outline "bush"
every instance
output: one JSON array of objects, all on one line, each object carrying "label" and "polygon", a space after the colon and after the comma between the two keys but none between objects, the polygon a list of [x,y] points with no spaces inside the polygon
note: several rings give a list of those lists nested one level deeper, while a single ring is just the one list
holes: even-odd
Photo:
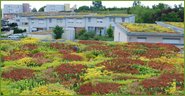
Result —
[{"label": "bush", "polygon": [[111,25],[110,25],[108,29],[107,30],[108,37],[112,38],[113,36],[113,29]]},{"label": "bush", "polygon": [[88,39],[92,40],[93,40],[93,39],[96,34],[95,32],[87,32],[83,33],[82,35],[80,35],[78,39],[83,40],[90,40]]},{"label": "bush", "polygon": [[56,39],[58,39],[62,38],[62,33],[63,35],[64,31],[63,27],[59,27],[58,24],[54,29],[53,31],[54,35],[55,40]]},{"label": "bush", "polygon": [[14,33],[13,31],[14,34],[18,33],[22,33],[26,32],[26,29],[22,30],[23,29],[14,28]]}]

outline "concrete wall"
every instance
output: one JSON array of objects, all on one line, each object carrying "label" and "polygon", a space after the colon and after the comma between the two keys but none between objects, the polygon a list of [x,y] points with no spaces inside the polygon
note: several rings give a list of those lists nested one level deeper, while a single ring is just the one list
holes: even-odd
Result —
[{"label": "concrete wall", "polygon": [[70,40],[74,40],[75,38],[75,32],[74,28],[65,28],[64,31],[63,36],[62,34],[62,39]]},{"label": "concrete wall", "polygon": [[128,42],[128,37],[126,31],[121,28],[121,26],[120,26],[116,24],[115,24],[114,37],[114,41]]},{"label": "concrete wall", "polygon": [[138,41],[137,37],[146,37],[146,42],[149,43],[163,43],[163,38],[171,38],[180,39],[180,43],[178,44],[184,44],[184,38],[182,37],[177,37],[173,36],[175,37],[164,36],[128,36],[128,42],[138,42]]}]

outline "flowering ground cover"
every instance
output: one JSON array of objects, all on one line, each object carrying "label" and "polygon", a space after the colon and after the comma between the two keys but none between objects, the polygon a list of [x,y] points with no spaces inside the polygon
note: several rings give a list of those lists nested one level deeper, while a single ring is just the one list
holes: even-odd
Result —
[{"label": "flowering ground cover", "polygon": [[123,95],[175,95],[182,96],[184,88],[184,55],[179,53],[180,49],[173,45],[165,44],[135,43],[137,42],[128,43],[114,42],[92,41],[91,40],[74,42],[70,41],[60,42],[42,42],[36,39],[32,38],[24,38],[19,41],[3,40],[0,41],[1,72],[1,95],[12,95],[10,96],[19,95],[96,95],[110,95],[108,96]]},{"label": "flowering ground cover", "polygon": [[150,32],[165,33],[176,33],[176,32],[168,28],[166,28],[156,24],[147,24],[133,23],[135,24],[129,23],[122,23],[121,25],[126,28],[127,28],[129,32],[148,32],[146,33]]},{"label": "flowering ground cover", "polygon": [[169,24],[180,28],[184,28],[184,22],[166,22],[164,23]]}]

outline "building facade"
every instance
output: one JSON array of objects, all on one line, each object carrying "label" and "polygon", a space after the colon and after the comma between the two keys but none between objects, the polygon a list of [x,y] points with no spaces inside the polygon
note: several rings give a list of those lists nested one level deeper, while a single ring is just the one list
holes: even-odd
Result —
[{"label": "building facade", "polygon": [[134,23],[135,21],[135,17],[133,15],[127,16],[117,16],[119,17],[113,16],[105,16],[101,17],[90,15],[80,16],[80,17],[73,15],[75,16],[66,16],[59,18],[61,17],[49,17],[43,18],[35,17],[31,17],[28,19],[29,23],[28,22],[29,28],[29,32],[34,32],[48,30],[52,30],[56,25],[66,28],[74,28],[76,32],[81,29],[85,29],[90,32],[93,31],[94,31],[99,35],[105,35],[106,33],[106,31],[110,25],[114,28],[115,24],[116,23],[127,22]]},{"label": "building facade", "polygon": [[23,3],[22,5],[16,4],[5,4],[3,10],[3,16],[1,16],[5,19],[12,19],[16,17],[16,14],[26,12],[31,12],[30,5],[27,3]]},{"label": "building facade", "polygon": [[77,32],[82,29],[85,29],[90,32],[93,31],[97,32],[95,33],[101,35],[107,34],[106,33],[107,28],[111,25],[114,29],[115,23],[127,22],[134,23],[135,21],[135,16],[126,14],[126,15],[123,14],[122,16],[110,15],[104,14],[106,15],[101,16],[97,14],[79,14],[73,13],[75,14],[67,13],[62,14],[53,16],[39,16],[41,15],[35,16],[31,16],[29,15],[25,16],[21,16],[17,17],[18,24],[21,29],[26,29],[28,33],[29,32],[39,32],[47,30],[52,30],[56,25],[66,28],[74,28],[75,30],[75,32]]},{"label": "building facade", "polygon": [[62,5],[46,5],[45,9],[44,7],[44,12],[55,12],[66,11],[70,11],[70,10],[69,6],[70,8],[69,4],[66,4]]}]

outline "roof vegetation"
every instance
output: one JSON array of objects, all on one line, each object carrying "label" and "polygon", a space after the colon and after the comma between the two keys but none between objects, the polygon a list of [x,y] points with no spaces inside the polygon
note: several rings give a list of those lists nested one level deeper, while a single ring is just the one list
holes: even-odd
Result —
[{"label": "roof vegetation", "polygon": [[164,22],[167,24],[171,24],[169,25],[175,26],[180,28],[184,28],[184,22]]},{"label": "roof vegetation", "polygon": [[129,32],[144,32],[151,33],[149,32],[163,33],[176,33],[176,32],[168,28],[166,28],[156,24],[150,24],[136,23],[121,23],[122,26],[128,29]]}]

